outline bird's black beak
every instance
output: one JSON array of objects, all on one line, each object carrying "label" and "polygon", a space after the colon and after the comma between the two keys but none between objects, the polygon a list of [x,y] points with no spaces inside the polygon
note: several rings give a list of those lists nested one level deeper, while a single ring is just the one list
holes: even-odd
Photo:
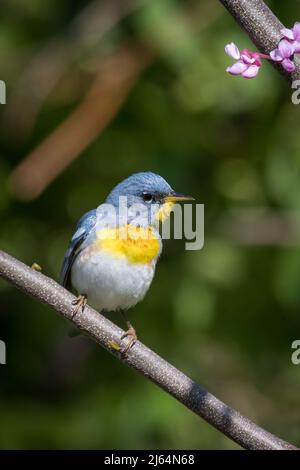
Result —
[{"label": "bird's black beak", "polygon": [[191,201],[195,200],[195,198],[191,196],[180,193],[174,192],[172,192],[164,198],[163,202],[165,203],[170,202],[174,203],[178,202]]}]

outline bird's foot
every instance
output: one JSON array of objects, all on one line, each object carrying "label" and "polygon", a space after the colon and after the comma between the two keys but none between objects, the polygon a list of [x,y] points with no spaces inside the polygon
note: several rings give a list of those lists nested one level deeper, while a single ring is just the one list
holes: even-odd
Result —
[{"label": "bird's foot", "polygon": [[74,311],[71,318],[73,319],[78,313],[81,308],[82,312],[83,312],[87,303],[87,297],[84,295],[79,295],[73,302],[72,300],[72,305],[76,306],[75,307]]},{"label": "bird's foot", "polygon": [[124,349],[122,350],[122,354],[125,354],[133,347],[137,340],[138,339],[135,330],[131,325],[128,330],[121,336],[121,340],[125,338],[128,338],[128,342]]}]

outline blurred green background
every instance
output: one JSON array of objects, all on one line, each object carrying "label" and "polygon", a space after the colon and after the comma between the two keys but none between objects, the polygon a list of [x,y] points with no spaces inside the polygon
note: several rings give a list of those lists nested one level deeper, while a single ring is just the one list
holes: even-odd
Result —
[{"label": "blurred green background", "polygon": [[[201,251],[185,251],[183,241],[166,241],[154,282],[144,301],[131,311],[130,317],[142,341],[233,407],[277,435],[300,446],[300,367],[291,363],[291,342],[300,337],[300,153],[299,108],[292,104],[288,83],[266,62],[254,81],[226,75],[225,70],[232,60],[224,54],[224,45],[234,40],[240,48],[254,46],[217,0],[86,1],[82,0],[2,0],[0,7],[0,78],[7,83],[7,105],[1,105],[0,210],[0,248],[28,264],[39,263],[47,275],[57,279],[64,252],[78,217],[100,203],[115,184],[135,171],[151,170],[163,175],[176,190],[193,194],[199,203],[205,203],[205,245]],[[148,381],[120,363],[87,338],[68,338],[68,324],[51,310],[0,281],[0,337],[7,345],[7,366],[0,366],[0,448],[165,449],[234,448],[238,447]],[[269,1],[270,6],[288,28],[300,17],[300,2]],[[97,89],[90,99],[84,99],[92,86]],[[110,316],[121,325],[118,315]],[[136,47],[145,48],[136,55]]]}]

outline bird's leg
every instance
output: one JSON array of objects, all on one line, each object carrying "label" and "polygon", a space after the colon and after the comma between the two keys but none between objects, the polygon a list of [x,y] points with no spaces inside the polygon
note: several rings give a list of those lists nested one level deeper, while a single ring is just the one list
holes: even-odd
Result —
[{"label": "bird's leg", "polygon": [[80,309],[82,309],[82,313],[83,312],[87,303],[87,296],[84,294],[80,294],[73,302],[72,300],[72,305],[75,305],[75,308],[71,318],[73,319],[76,316]]},{"label": "bird's leg", "polygon": [[124,354],[126,354],[132,347],[136,342],[137,341],[137,337],[136,332],[134,328],[131,324],[125,312],[121,310],[121,314],[125,321],[128,329],[121,337],[121,340],[125,338],[128,338],[128,343],[124,350],[121,352]]}]

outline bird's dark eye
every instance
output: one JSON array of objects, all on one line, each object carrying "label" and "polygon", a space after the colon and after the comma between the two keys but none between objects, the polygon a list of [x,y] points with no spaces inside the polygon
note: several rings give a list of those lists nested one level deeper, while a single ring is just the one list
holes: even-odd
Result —
[{"label": "bird's dark eye", "polygon": [[144,192],[143,195],[143,199],[144,201],[150,203],[151,201],[152,203],[153,197],[150,193]]}]

